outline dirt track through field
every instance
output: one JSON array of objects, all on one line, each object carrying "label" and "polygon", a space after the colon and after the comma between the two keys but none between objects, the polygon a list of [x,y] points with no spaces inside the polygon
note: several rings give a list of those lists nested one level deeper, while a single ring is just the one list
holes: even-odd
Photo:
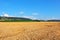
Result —
[{"label": "dirt track through field", "polygon": [[0,40],[60,40],[60,22],[0,22]]}]

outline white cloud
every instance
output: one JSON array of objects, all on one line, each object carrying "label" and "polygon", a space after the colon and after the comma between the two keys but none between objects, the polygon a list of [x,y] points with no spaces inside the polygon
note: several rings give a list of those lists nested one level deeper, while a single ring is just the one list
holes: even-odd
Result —
[{"label": "white cloud", "polygon": [[21,17],[28,18],[29,18],[33,20],[37,19],[39,19],[33,16],[23,16]]},{"label": "white cloud", "polygon": [[21,17],[27,18],[31,18],[31,16],[23,16]]},{"label": "white cloud", "polygon": [[33,19],[33,20],[38,19],[36,16],[33,15],[38,15],[38,13],[34,13],[30,16],[24,16],[23,14],[25,13],[21,11],[22,12],[18,12],[22,15],[21,16],[13,16],[12,14],[12,16],[7,13],[3,12],[2,11],[3,15],[0,16],[11,17],[21,17]]},{"label": "white cloud", "polygon": [[2,12],[2,15],[0,16],[9,17],[15,17],[17,16],[11,15],[10,15],[6,12]]},{"label": "white cloud", "polygon": [[32,15],[40,15],[37,13],[32,13]]},{"label": "white cloud", "polygon": [[7,14],[2,14],[4,15],[2,16],[9,17],[9,15]]},{"label": "white cloud", "polygon": [[59,18],[53,17],[48,20],[60,20]]},{"label": "white cloud", "polygon": [[22,11],[18,13],[23,14],[25,13]]},{"label": "white cloud", "polygon": [[3,16],[2,14],[1,16],[9,17],[8,13],[2,12]]}]

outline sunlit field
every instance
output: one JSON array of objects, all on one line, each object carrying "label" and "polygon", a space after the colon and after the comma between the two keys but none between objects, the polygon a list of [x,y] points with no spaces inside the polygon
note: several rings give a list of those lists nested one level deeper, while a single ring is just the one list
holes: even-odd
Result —
[{"label": "sunlit field", "polygon": [[0,22],[0,40],[60,40],[60,22]]}]

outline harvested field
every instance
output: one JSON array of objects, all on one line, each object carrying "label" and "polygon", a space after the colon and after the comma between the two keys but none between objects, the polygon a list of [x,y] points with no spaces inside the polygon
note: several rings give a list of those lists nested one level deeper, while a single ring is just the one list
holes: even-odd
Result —
[{"label": "harvested field", "polygon": [[60,22],[0,22],[0,40],[60,40]]}]

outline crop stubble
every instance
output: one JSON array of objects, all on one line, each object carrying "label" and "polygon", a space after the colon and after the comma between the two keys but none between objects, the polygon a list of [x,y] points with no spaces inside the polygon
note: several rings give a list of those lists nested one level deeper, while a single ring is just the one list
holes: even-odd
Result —
[{"label": "crop stubble", "polygon": [[60,40],[60,22],[0,22],[0,40]]}]

